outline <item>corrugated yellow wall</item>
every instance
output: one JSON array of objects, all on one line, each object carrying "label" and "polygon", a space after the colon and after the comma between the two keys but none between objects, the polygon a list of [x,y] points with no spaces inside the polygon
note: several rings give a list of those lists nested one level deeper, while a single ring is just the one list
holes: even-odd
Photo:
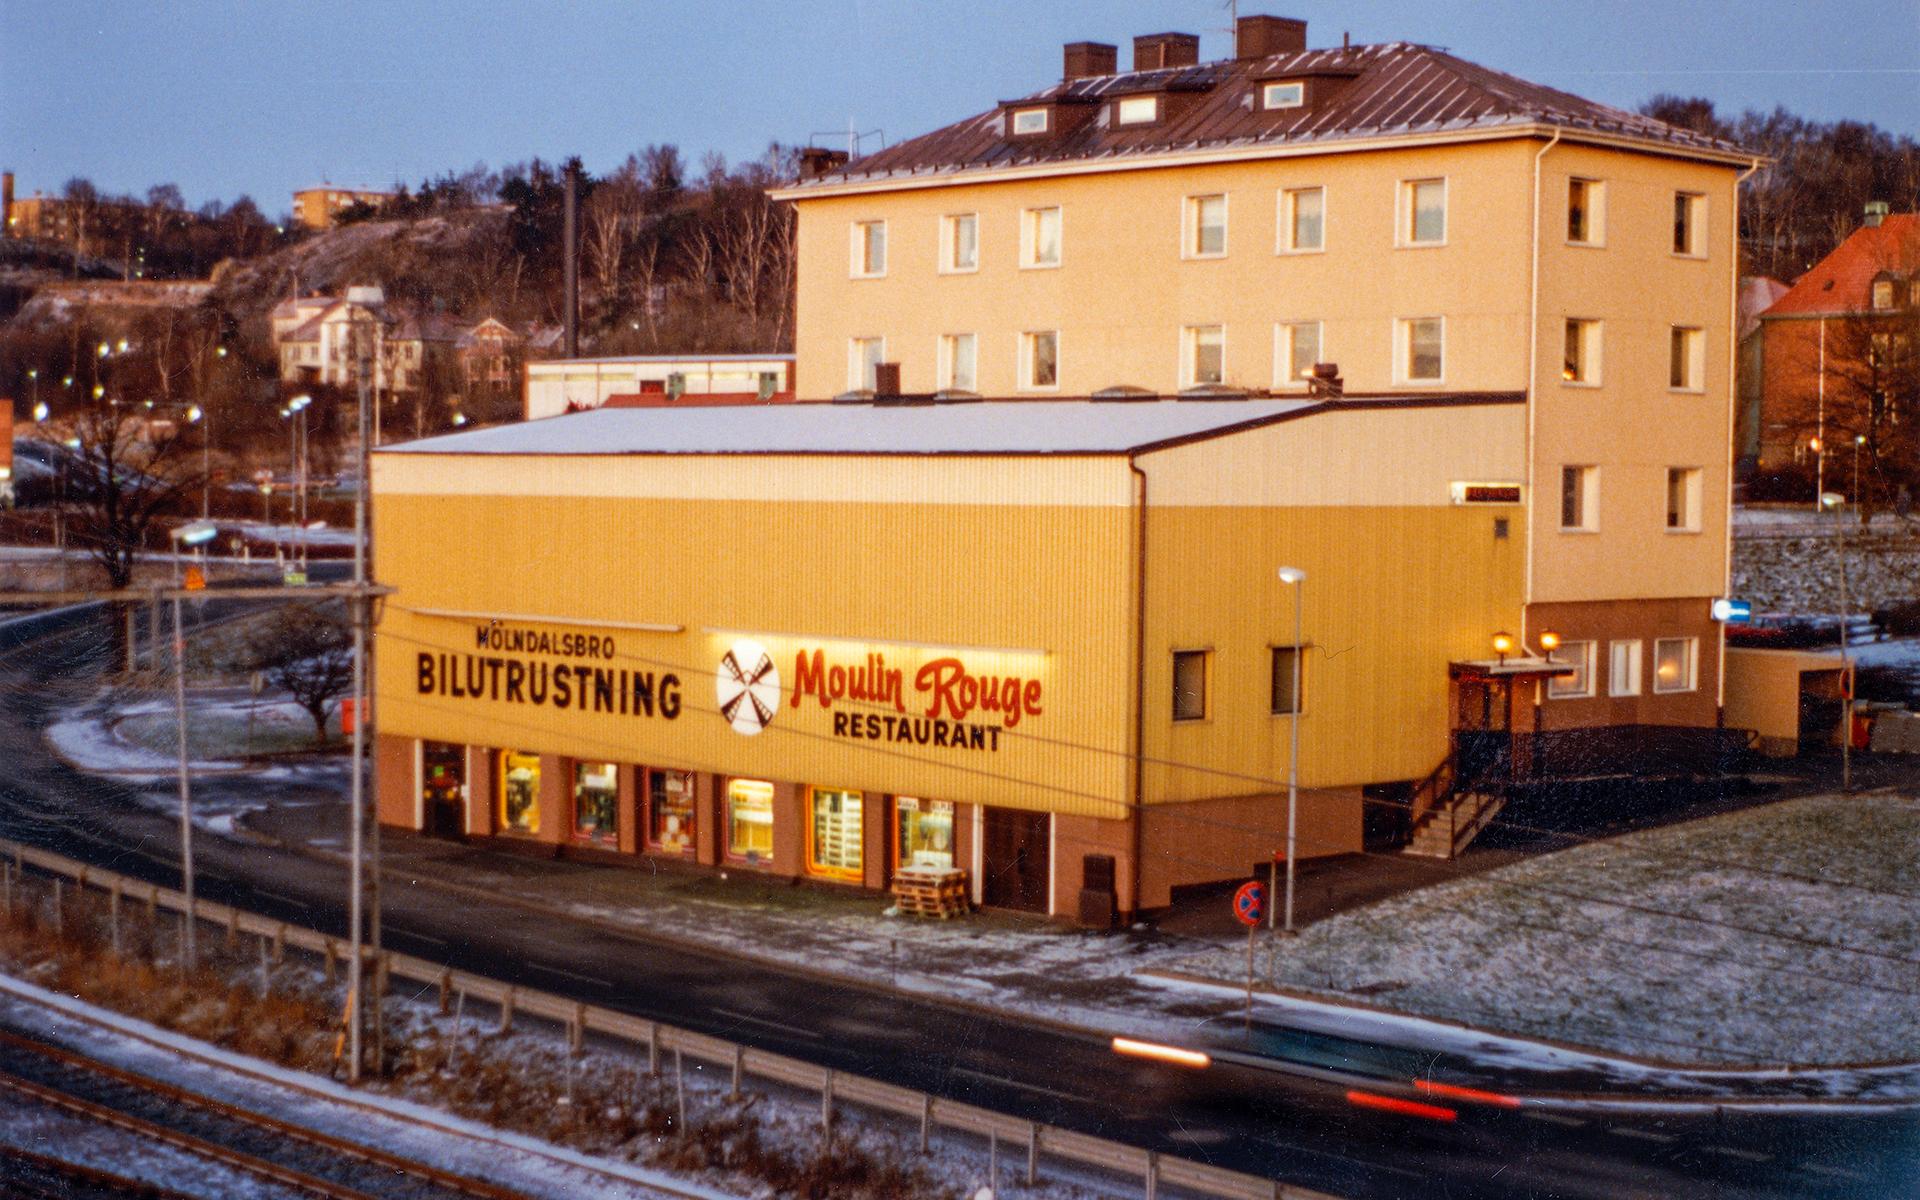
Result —
[{"label": "corrugated yellow wall", "polygon": [[[995,486],[994,503],[972,503],[962,486],[937,503],[905,499],[956,471],[952,460],[915,469],[873,458],[756,459],[534,458],[380,455],[375,462],[375,548],[381,581],[395,586],[379,628],[381,724],[391,734],[947,799],[1115,817],[1129,784],[1132,485],[1123,460],[994,460],[972,473],[973,486]],[[799,648],[823,648],[827,662],[859,667],[870,649],[907,668],[906,708],[920,716],[925,701],[912,692],[913,668],[946,652],[962,657],[969,671],[1040,679],[1043,712],[1001,732],[997,753],[835,737],[831,709],[783,706],[768,729],[751,738],[734,732],[716,711],[715,675],[722,654],[742,635],[768,647],[790,693]],[[496,614],[510,627],[611,636],[618,658],[592,665],[676,674],[684,705],[677,720],[556,710],[552,707],[418,694],[418,653],[474,652],[478,621],[422,614],[421,609]],[[763,498],[800,475],[812,480],[797,492],[836,490],[849,499],[796,502]],[[680,633],[575,626],[545,618],[680,625]],[[611,492],[620,484],[651,499],[601,494],[528,495],[564,477],[560,492]],[[521,654],[526,661],[581,661]]]}]

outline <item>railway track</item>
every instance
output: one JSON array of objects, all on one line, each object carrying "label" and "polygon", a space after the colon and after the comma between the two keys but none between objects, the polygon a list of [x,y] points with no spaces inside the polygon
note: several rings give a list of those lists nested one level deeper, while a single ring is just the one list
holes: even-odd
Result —
[{"label": "railway track", "polygon": [[[520,1200],[523,1194],[482,1180],[456,1174],[364,1144],[332,1136],[8,1032],[0,1031],[0,1089],[26,1100],[107,1125],[306,1194],[342,1200]],[[166,1190],[114,1191],[114,1178],[78,1167],[67,1174],[68,1191],[61,1192],[51,1163],[27,1164],[17,1189],[25,1194],[131,1196],[172,1197]],[[14,1180],[0,1174],[10,1188]]]}]

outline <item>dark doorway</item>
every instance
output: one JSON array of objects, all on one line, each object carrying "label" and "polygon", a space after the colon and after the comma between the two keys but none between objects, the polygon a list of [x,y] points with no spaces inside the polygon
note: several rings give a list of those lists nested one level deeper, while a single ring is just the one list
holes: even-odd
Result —
[{"label": "dark doorway", "polygon": [[464,837],[465,789],[465,746],[426,741],[422,745],[422,767],[421,782],[426,831],[431,836],[459,840]]},{"label": "dark doorway", "polygon": [[1045,913],[1048,907],[1047,889],[1049,878],[1050,814],[989,807],[984,810],[983,874],[982,895],[987,906]]},{"label": "dark doorway", "polygon": [[1464,788],[1508,769],[1511,752],[1511,681],[1504,679],[1462,678],[1456,681],[1455,742],[1457,755],[1456,778]]}]

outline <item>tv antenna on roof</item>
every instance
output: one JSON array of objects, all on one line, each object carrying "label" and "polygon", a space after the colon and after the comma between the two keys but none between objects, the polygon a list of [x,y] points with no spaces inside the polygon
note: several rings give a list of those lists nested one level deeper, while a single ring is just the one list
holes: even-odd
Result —
[{"label": "tv antenna on roof", "polygon": [[870,138],[879,138],[883,149],[885,144],[884,128],[858,133],[854,119],[850,116],[846,129],[842,131],[814,131],[810,133],[809,140],[845,136],[849,160],[861,157],[860,146],[863,141]]}]

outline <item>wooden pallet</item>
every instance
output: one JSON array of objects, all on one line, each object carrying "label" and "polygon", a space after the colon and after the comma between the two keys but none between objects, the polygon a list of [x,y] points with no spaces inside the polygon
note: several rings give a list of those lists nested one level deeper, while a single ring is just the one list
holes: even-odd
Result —
[{"label": "wooden pallet", "polygon": [[967,915],[971,909],[967,872],[958,870],[939,872],[905,870],[895,873],[892,891],[900,910],[908,915],[945,919]]}]

